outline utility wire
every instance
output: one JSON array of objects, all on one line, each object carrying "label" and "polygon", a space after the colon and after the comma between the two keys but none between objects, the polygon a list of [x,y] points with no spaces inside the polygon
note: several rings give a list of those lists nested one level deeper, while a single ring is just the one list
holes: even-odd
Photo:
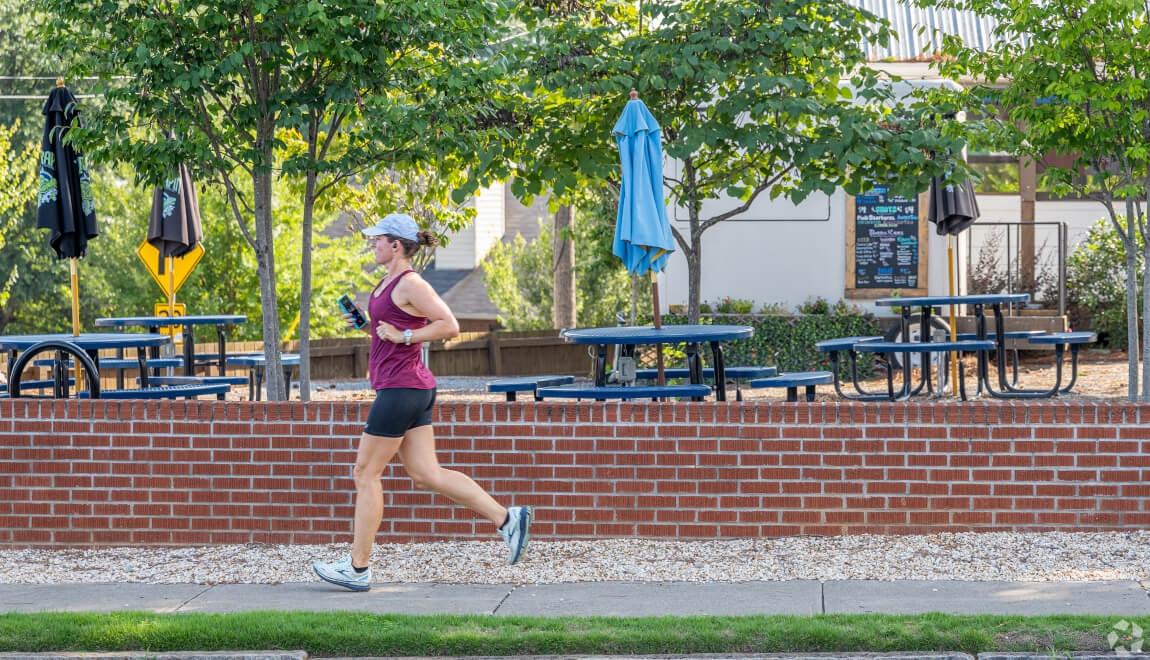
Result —
[{"label": "utility wire", "polygon": [[[0,100],[44,100],[48,97],[45,93],[40,95],[0,95]],[[89,99],[98,97],[101,95],[90,94],[86,95],[72,95],[77,99]]]},{"label": "utility wire", "polygon": [[[62,79],[58,76],[0,76],[0,81],[56,81]],[[21,101],[31,101],[42,100],[46,98],[46,94],[0,94],[0,100]],[[96,94],[79,94],[74,96],[78,99],[87,99],[96,98],[100,96]],[[87,81],[94,81],[101,79],[97,77],[80,77],[72,80]],[[128,76],[114,76],[113,79],[132,79]]]}]

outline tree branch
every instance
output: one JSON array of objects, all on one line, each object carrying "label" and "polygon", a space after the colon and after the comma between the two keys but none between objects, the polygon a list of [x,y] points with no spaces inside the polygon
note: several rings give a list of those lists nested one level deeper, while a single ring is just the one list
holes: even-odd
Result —
[{"label": "tree branch", "polygon": [[741,206],[713,217],[702,222],[700,228],[700,232],[705,231],[717,223],[727,220],[748,210],[758,196],[763,192],[768,189],[782,177],[795,168],[791,166],[765,181],[755,188],[749,197]]}]

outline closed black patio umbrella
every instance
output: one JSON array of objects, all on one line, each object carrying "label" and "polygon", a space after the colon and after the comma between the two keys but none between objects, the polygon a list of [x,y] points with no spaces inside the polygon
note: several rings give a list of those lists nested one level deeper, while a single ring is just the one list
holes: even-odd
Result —
[{"label": "closed black patio umbrella", "polygon": [[70,260],[73,336],[80,334],[77,260],[85,255],[88,241],[97,236],[95,213],[90,179],[83,158],[66,138],[69,130],[80,125],[76,99],[65,86],[62,79],[58,79],[44,106],[45,123],[39,172],[37,227],[50,230],[50,243],[59,258]]},{"label": "closed black patio umbrella", "polygon": [[[957,235],[974,223],[980,215],[975,192],[969,178],[959,183],[951,181],[951,171],[943,175],[932,178],[929,193],[928,220],[936,225],[937,234],[947,236],[948,280],[949,295],[954,296],[956,292],[954,256],[954,245]],[[951,341],[956,341],[956,308],[952,303],[949,310],[949,328]],[[951,372],[952,382],[957,382],[957,362],[952,362]]]},{"label": "closed black patio umbrella", "polygon": [[929,206],[928,219],[936,225],[936,230],[939,235],[956,236],[976,221],[980,214],[974,190],[969,179],[956,183],[949,182],[946,175],[932,178],[929,195]]},{"label": "closed black patio umbrella", "polygon": [[158,273],[169,275],[169,310],[174,305],[175,289],[173,280],[174,272],[172,260],[188,253],[201,241],[203,235],[196,194],[190,174],[186,166],[181,163],[175,175],[154,191],[153,200],[148,229],[147,240],[159,253]]}]

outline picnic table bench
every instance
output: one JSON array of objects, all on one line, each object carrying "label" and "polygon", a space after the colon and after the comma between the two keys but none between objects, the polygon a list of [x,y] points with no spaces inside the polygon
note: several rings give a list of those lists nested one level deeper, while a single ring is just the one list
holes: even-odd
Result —
[{"label": "picnic table bench", "polygon": [[[984,388],[992,397],[1005,399],[1047,398],[1070,392],[1077,380],[1079,349],[1083,346],[1095,342],[1098,336],[1092,332],[1078,331],[1080,332],[1033,333],[1025,337],[1018,333],[1018,339],[1024,338],[1031,344],[1054,347],[1055,381],[1049,389],[1016,387],[1016,381],[1008,381],[1003,357],[1000,351],[997,356],[996,363],[998,373],[998,388],[994,386],[989,374],[989,360],[986,352],[979,354],[979,369],[980,393]],[[1064,357],[1068,346],[1071,354],[1071,380],[1066,386],[1062,386]],[[995,346],[1004,345],[1002,339],[1013,333],[995,332],[1000,339]]]},{"label": "picnic table bench", "polygon": [[[855,345],[854,350],[865,353],[888,354],[954,353],[960,359],[963,352],[973,352],[985,356],[986,352],[995,350],[996,342],[989,340],[974,340],[976,341],[934,342],[866,342]],[[904,375],[901,393],[896,395],[893,383],[893,367],[888,360],[881,363],[886,371],[888,399],[892,401],[905,400],[917,392],[907,375],[910,371],[909,360],[904,360]],[[958,385],[962,400],[967,400],[961,359],[958,364],[959,370]],[[923,371],[929,371],[930,360],[923,362]],[[929,377],[924,377],[924,382],[929,382]]]},{"label": "picnic table bench", "polygon": [[595,399],[593,400],[650,398],[655,400],[667,398],[689,398],[700,400],[713,392],[709,385],[683,384],[682,385],[646,386],[596,386],[568,385],[549,387],[541,387],[536,390],[536,396],[541,399],[555,398]]},{"label": "picnic table bench", "polygon": [[[205,395],[214,395],[217,400],[224,400],[231,387],[228,383],[203,383],[197,384],[192,383],[188,384],[159,385],[140,388],[108,390],[99,391],[99,398],[106,399],[137,399],[194,398]],[[80,398],[88,398],[88,392],[79,393]]]},{"label": "picnic table bench", "polygon": [[1057,384],[1054,390],[1059,393],[1069,393],[1075,384],[1078,376],[1078,360],[1079,350],[1081,346],[1093,343],[1098,339],[1096,333],[1084,331],[1053,333],[1029,337],[1030,343],[1054,346],[1056,353],[1056,379],[1060,380],[1061,364],[1061,354],[1068,345],[1071,353],[1072,371],[1070,382],[1063,388],[1059,389]]},{"label": "picnic table bench", "polygon": [[[742,382],[758,378],[765,378],[777,375],[777,369],[773,367],[727,366],[724,370],[725,380],[736,383],[736,401],[743,401],[740,386]],[[690,379],[690,368],[666,368],[664,372],[665,379]],[[636,369],[636,381],[656,381],[658,376],[658,370],[650,368]],[[714,368],[703,368],[702,373],[704,380],[714,382],[715,372]]]},{"label": "picnic table bench", "polygon": [[[859,344],[883,341],[883,336],[851,336],[820,341],[816,343],[816,349],[820,352],[828,354],[831,364],[832,383],[837,395],[847,400],[874,400],[882,398],[888,398],[886,394],[866,391],[858,382],[857,360],[858,355],[855,346]],[[849,358],[850,372],[850,379],[857,394],[848,394],[842,391],[839,375],[840,368],[838,355],[842,352],[846,352]]]},{"label": "picnic table bench", "polygon": [[[54,379],[41,379],[37,380],[25,380],[21,381],[20,386],[21,392],[28,390],[41,390],[54,388],[57,384]],[[8,387],[7,383],[0,383],[0,398],[9,398]],[[75,378],[68,378],[67,383],[69,388],[74,387],[75,383]]]},{"label": "picnic table bench", "polygon": [[[248,372],[249,400],[260,401],[262,384],[265,374],[266,359],[264,353],[247,353],[245,354],[229,355],[225,357],[226,365],[248,367]],[[300,354],[290,353],[282,353],[280,356],[281,364],[288,393],[290,395],[292,371],[300,365]]]},{"label": "picnic table bench", "polygon": [[[139,359],[122,358],[98,358],[98,367],[102,374],[105,370],[116,371],[116,388],[123,389],[125,385],[124,372],[128,370],[139,369]],[[158,374],[160,369],[169,368],[177,368],[183,365],[182,357],[163,357],[159,358],[148,358],[146,367],[154,374]],[[56,366],[57,362],[54,358],[37,359],[32,362],[33,366],[52,368]],[[64,363],[64,368],[69,369],[73,367],[73,361],[67,358]]]},{"label": "picnic table bench", "polygon": [[751,380],[749,384],[753,388],[786,388],[786,401],[791,402],[798,402],[798,387],[804,387],[806,401],[815,401],[816,385],[833,383],[834,377],[831,372],[823,371],[813,371],[809,372],[800,372],[786,373],[770,377]]},{"label": "picnic table bench", "polygon": [[[1003,336],[1004,340],[1014,340],[1016,343],[1012,346],[1005,348],[1010,352],[1011,372],[1011,385],[1017,385],[1019,368],[1019,349],[1018,342],[1029,340],[1029,339],[1046,334],[1043,330],[1016,330],[1014,331],[1004,331]],[[978,332],[963,332],[956,334],[956,339],[960,341],[979,340]],[[982,391],[982,384],[980,379],[978,390]]]},{"label": "picnic table bench", "polygon": [[488,392],[497,393],[505,393],[507,402],[517,401],[517,392],[530,392],[536,401],[542,400],[537,393],[537,387],[551,387],[572,384],[575,377],[568,375],[561,375],[557,376],[532,376],[502,379],[488,383]]}]

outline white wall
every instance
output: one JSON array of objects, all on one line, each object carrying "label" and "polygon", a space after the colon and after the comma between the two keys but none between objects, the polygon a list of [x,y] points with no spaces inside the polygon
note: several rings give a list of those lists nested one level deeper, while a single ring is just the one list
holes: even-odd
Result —
[{"label": "white wall", "polygon": [[[757,305],[780,303],[792,309],[806,300],[821,297],[833,303],[844,298],[846,253],[845,193],[840,190],[831,196],[816,193],[797,206],[784,199],[772,200],[761,194],[746,212],[712,227],[703,234],[701,300],[713,302],[727,297],[753,300]],[[926,288],[931,296],[949,294],[946,245],[946,238],[936,234],[929,226]],[[688,303],[688,285],[686,260],[680,252],[671,258],[661,281],[663,306]],[[916,88],[959,87],[956,83],[937,79],[899,81],[890,86],[896,98],[904,97]],[[704,202],[701,217],[705,219],[737,207],[738,201],[726,198]],[[686,212],[669,197],[668,204],[673,224],[685,235],[688,229]],[[956,267],[959,283],[963,281],[963,242],[959,240]],[[668,158],[664,166],[670,176],[680,179],[678,171],[682,164]],[[883,314],[890,313],[866,300],[849,300],[863,308]]]},{"label": "white wall", "polygon": [[[816,194],[797,207],[784,200],[758,200],[743,217],[750,218],[719,223],[703,235],[702,301],[717,301],[727,296],[754,300],[757,306],[767,303],[781,303],[791,308],[817,295],[833,302],[842,298],[845,285],[845,194],[841,190],[831,198]],[[978,199],[981,215],[977,224],[959,237],[956,264],[960,284],[964,286],[967,263],[967,236],[971,237],[970,258],[976,261],[991,222],[1019,222],[1021,201],[1017,195],[980,195]],[[1098,202],[1037,202],[1036,206],[1036,222],[1067,222],[1069,254],[1084,239],[1090,227],[1106,212]],[[663,306],[688,303],[686,260],[681,253],[674,254],[661,280]],[[931,295],[946,295],[947,262],[945,239],[936,235],[929,225],[928,284]],[[1054,230],[1040,225],[1036,231],[1036,248],[1055,249]],[[684,210],[669,208],[675,227],[687,232]],[[704,210],[705,216],[731,208],[731,201],[716,201]],[[864,301],[851,301],[866,309],[887,313]],[[1000,241],[1001,266],[1005,268],[1005,245]]]},{"label": "white wall", "polygon": [[[791,309],[812,298],[821,297],[833,303],[844,297],[846,256],[845,193],[841,191],[831,196],[815,194],[797,206],[784,199],[770,201],[763,195],[741,216],[715,225],[703,235],[701,300],[717,301],[727,297],[753,300],[757,305],[780,303]],[[672,256],[661,279],[663,309],[672,304],[688,304],[688,275],[685,259],[680,250]],[[946,238],[935,235],[931,226],[928,242],[928,289],[933,296],[947,294]],[[721,200],[704,204],[703,218],[732,208],[733,202]],[[674,226],[682,232],[688,232],[685,210],[669,208]],[[871,302],[852,301],[865,309],[878,310]]]},{"label": "white wall", "polygon": [[505,183],[496,183],[479,191],[473,201],[477,214],[474,225],[475,233],[475,239],[476,267],[484,259],[493,246],[503,238],[506,228]]},{"label": "white wall", "polygon": [[476,209],[476,217],[473,223],[459,232],[450,236],[449,244],[436,250],[436,268],[444,270],[451,269],[469,270],[477,267],[482,261],[495,243],[503,237],[505,230],[505,216],[504,183],[497,183],[480,191],[467,203]]},{"label": "white wall", "polygon": [[[1067,222],[1069,251],[1073,252],[1074,247],[1084,240],[1091,226],[1100,219],[1106,217],[1106,210],[1102,204],[1092,201],[1037,201],[1035,211],[1036,221],[1054,221]],[[1021,202],[1019,195],[983,195],[978,198],[981,214],[979,222],[1019,222]],[[1120,205],[1120,211],[1124,212],[1124,207]]]}]

